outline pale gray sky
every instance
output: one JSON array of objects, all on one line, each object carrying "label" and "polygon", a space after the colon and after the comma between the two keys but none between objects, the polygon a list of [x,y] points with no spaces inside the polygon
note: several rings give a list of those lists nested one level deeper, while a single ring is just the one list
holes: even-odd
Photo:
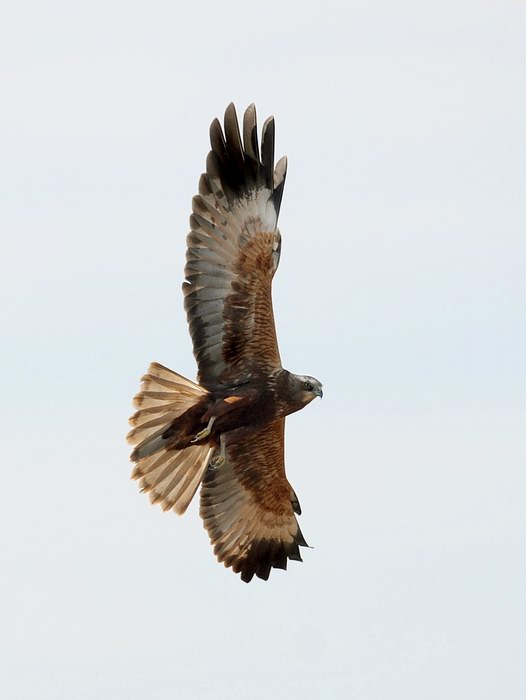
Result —
[{"label": "pale gray sky", "polygon": [[[526,697],[524,666],[526,590],[526,371],[526,209],[524,201],[526,141],[526,3],[519,0],[440,2],[232,2],[22,2],[5,5],[0,24],[0,176],[3,475],[0,521],[2,555],[0,696],[12,700],[142,700],[348,698],[359,700],[478,700]],[[261,123],[271,112],[276,118],[278,156],[289,155],[289,168],[280,221],[284,247],[274,295],[281,352],[286,368],[321,378],[326,397],[287,421],[287,471],[304,509],[300,524],[310,545],[303,562],[247,586],[216,562],[194,504],[183,519],[154,508],[129,479],[127,420],[140,375],[154,358],[192,378],[196,375],[180,292],[190,205],[208,149],[208,126],[232,99],[240,112],[255,101]]]}]

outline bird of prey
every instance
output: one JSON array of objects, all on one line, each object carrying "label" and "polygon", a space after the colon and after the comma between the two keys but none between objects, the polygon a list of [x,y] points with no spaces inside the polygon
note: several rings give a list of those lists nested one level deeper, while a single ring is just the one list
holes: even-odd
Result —
[{"label": "bird of prey", "polygon": [[218,559],[248,582],[255,576],[267,580],[272,568],[286,569],[288,559],[301,561],[299,546],[307,546],[295,516],[301,513],[298,499],[286,477],[284,463],[284,418],[322,395],[322,384],[313,377],[294,374],[282,368],[277,342],[271,298],[271,282],[280,260],[281,238],[277,225],[287,166],[285,157],[274,166],[274,118],[265,121],[259,148],[255,106],[249,106],[244,115],[241,135],[234,106],[230,104],[225,112],[224,131],[216,118],[210,126],[211,149],[199,185],[199,194],[193,198],[183,288],[185,308],[198,367],[197,384],[157,363],[152,363],[133,402],[137,410],[130,420],[132,428],[127,438],[135,447],[130,457],[135,464],[132,476],[155,504],[180,514],[185,512],[200,484],[200,513]]}]

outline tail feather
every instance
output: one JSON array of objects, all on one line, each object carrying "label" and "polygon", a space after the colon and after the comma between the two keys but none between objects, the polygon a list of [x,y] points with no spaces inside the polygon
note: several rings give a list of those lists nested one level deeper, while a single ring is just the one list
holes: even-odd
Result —
[{"label": "tail feather", "polygon": [[164,510],[174,509],[179,515],[185,512],[199,485],[215,448],[209,443],[192,445],[180,450],[169,447],[169,439],[162,436],[176,419],[197,403],[207,393],[205,389],[157,363],[152,363],[147,373],[142,379],[141,390],[134,400],[135,406],[139,409],[130,419],[130,423],[133,427],[128,436],[128,441],[136,446],[130,458],[137,463],[132,473],[132,479],[140,479],[141,491],[148,492],[153,503],[159,503]]},{"label": "tail feather", "polygon": [[158,363],[152,363],[149,368],[148,373],[141,378],[141,390],[134,398],[134,405],[138,409],[129,421],[133,428],[128,434],[127,438],[130,443],[136,445],[138,452],[134,452],[133,461],[140,456],[140,449],[147,439],[162,434],[163,430],[160,426],[167,427],[170,423],[181,415],[207,393],[205,389]]},{"label": "tail feather", "polygon": [[[159,503],[164,511],[172,509],[181,516],[187,509],[201,482],[215,447],[209,444],[191,446],[182,450],[166,450],[138,463],[132,474],[132,478],[140,480],[141,491],[148,493],[153,504]],[[149,460],[148,467],[144,463]]]}]

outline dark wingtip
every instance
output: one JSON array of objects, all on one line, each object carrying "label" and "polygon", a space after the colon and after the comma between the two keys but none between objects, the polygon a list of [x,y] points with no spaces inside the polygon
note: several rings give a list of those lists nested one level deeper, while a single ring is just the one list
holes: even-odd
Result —
[{"label": "dark wingtip", "polygon": [[254,103],[249,105],[243,114],[242,135],[234,103],[230,102],[225,110],[223,129],[217,118],[212,121],[210,132],[211,151],[207,159],[206,171],[209,176],[215,180],[220,180],[222,189],[229,203],[248,194],[257,188],[265,187],[271,192],[271,201],[278,216],[285,181],[286,161],[280,161],[274,171],[275,122],[272,116],[265,120],[263,127],[260,146],[258,142],[256,112]]},{"label": "dark wingtip", "polygon": [[212,151],[221,162],[224,163],[226,159],[226,145],[222,129],[219,121],[216,117],[211,124],[209,132]]},{"label": "dark wingtip", "polygon": [[261,159],[264,169],[267,187],[273,192],[274,149],[275,137],[275,125],[274,116],[268,117],[264,123],[262,131]]},{"label": "dark wingtip", "polygon": [[296,539],[292,543],[286,544],[278,540],[261,540],[253,542],[247,555],[242,561],[225,560],[225,566],[232,566],[235,573],[240,573],[242,581],[248,583],[253,580],[254,576],[263,580],[268,580],[272,569],[286,570],[288,560],[297,561],[303,561],[299,551],[299,546],[308,546],[299,530]]},{"label": "dark wingtip", "polygon": [[257,170],[260,160],[257,130],[257,118],[255,105],[252,103],[245,111],[243,118],[243,140],[245,152],[249,159],[252,159],[253,163],[253,168],[255,168],[257,178]]}]

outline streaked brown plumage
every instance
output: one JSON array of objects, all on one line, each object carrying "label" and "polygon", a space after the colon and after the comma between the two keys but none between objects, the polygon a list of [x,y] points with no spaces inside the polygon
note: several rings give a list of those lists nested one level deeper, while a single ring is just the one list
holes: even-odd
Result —
[{"label": "streaked brown plumage", "polygon": [[284,418],[323,394],[320,382],[312,377],[291,374],[281,367],[272,308],[271,282],[279,263],[281,239],[277,224],[286,171],[286,158],[282,158],[274,169],[274,121],[270,117],[263,126],[261,150],[258,145],[255,107],[251,105],[244,114],[242,139],[233,104],[226,109],[223,132],[217,118],[210,127],[211,148],[197,194],[193,199],[183,289],[185,306],[198,367],[198,385],[155,362],[151,365],[135,401],[137,411],[130,420],[133,427],[127,438],[135,447],[130,458],[136,463],[132,476],[161,508],[183,514],[202,481],[200,512],[218,558],[248,582],[255,575],[266,580],[272,568],[286,568],[288,559],[301,560],[299,546],[306,546],[295,515],[301,512],[296,494],[286,479],[284,464]]}]

